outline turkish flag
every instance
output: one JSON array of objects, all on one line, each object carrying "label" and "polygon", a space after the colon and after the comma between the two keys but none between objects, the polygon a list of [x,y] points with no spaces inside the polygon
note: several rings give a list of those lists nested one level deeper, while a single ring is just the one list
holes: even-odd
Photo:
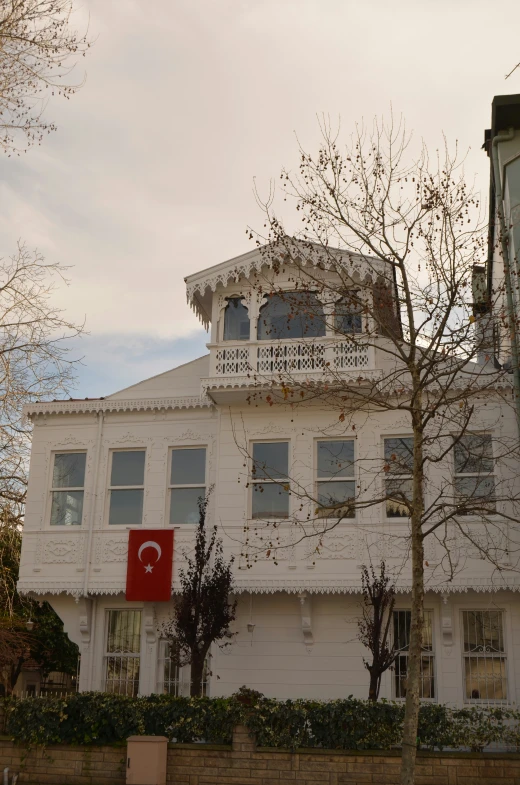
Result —
[{"label": "turkish flag", "polygon": [[173,547],[174,531],[162,529],[129,530],[126,594],[126,601],[168,601],[171,596],[171,589],[173,558]]}]

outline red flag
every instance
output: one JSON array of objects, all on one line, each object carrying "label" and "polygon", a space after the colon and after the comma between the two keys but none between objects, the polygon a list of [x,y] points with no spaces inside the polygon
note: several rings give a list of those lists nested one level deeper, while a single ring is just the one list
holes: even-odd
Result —
[{"label": "red flag", "polygon": [[129,530],[126,594],[126,601],[168,601],[171,596],[171,590],[173,555],[173,545],[174,531],[162,529]]}]

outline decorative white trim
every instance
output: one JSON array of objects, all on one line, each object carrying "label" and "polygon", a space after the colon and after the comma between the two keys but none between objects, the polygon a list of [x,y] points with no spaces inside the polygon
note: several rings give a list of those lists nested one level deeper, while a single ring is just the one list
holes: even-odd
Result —
[{"label": "decorative white trim", "polygon": [[28,404],[23,407],[23,414],[28,417],[33,417],[39,415],[58,414],[94,413],[99,411],[110,412],[139,411],[149,411],[198,408],[212,408],[212,403],[204,394],[200,396],[188,396],[165,398],[128,399],[106,399],[86,400],[56,401]]},{"label": "decorative white trim", "polygon": [[[203,298],[207,290],[215,292],[219,285],[226,287],[231,281],[236,283],[243,279],[248,279],[252,272],[260,272],[262,268],[272,268],[276,257],[274,252],[266,253],[261,249],[256,249],[247,253],[189,276],[185,278],[187,298],[187,302],[203,324],[208,330],[210,318],[205,311],[199,298]],[[306,266],[321,267],[328,270],[340,264],[346,268],[354,282],[373,278],[374,274],[382,275],[384,271],[384,264],[381,260],[332,248],[327,249],[329,256],[323,254],[324,249],[319,246],[312,249],[309,243],[304,243],[305,255],[298,261],[302,268]]]},{"label": "decorative white trim", "polygon": [[[249,593],[258,594],[272,594],[281,592],[298,595],[303,594],[361,594],[360,579],[340,580],[312,578],[306,579],[301,578],[296,581],[288,579],[250,581],[237,579],[235,586],[235,594]],[[480,593],[495,593],[501,591],[520,591],[520,577],[515,576],[499,581],[492,578],[469,578],[442,584],[426,585],[425,591],[443,595],[473,591]],[[47,582],[40,577],[32,580],[21,580],[18,584],[18,591],[22,594],[32,593],[39,595],[64,593],[78,597],[83,594],[83,585],[75,581]],[[103,580],[103,585],[96,584],[89,586],[88,595],[109,595],[124,594],[126,584],[123,578],[112,581]],[[401,580],[395,589],[399,593],[411,593],[411,580]],[[174,594],[179,592],[181,586],[176,583],[171,589]]]}]

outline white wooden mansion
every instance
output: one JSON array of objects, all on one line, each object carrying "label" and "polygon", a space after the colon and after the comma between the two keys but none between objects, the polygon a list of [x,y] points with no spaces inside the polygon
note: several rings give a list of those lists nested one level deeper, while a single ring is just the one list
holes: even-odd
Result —
[{"label": "white wooden mansion", "polygon": [[[298,516],[299,499],[260,472],[252,477],[249,457],[275,468],[278,480],[294,477],[315,496],[340,501],[364,491],[354,468],[357,456],[381,457],[408,445],[409,431],[391,411],[360,420],[356,433],[343,431],[326,407],[269,406],[265,399],[251,401],[251,367],[266,379],[277,372],[276,358],[297,357],[299,375],[310,380],[321,375],[326,361],[347,377],[377,375],[384,360],[376,346],[351,348],[338,337],[316,334],[301,319],[288,337],[271,331],[284,306],[248,285],[249,276],[263,264],[257,250],[186,278],[188,299],[203,324],[210,325],[209,354],[104,398],[37,403],[27,408],[34,430],[19,589],[50,601],[81,653],[80,689],[147,694],[153,692],[189,693],[188,675],[174,668],[158,631],[171,603],[127,602],[125,592],[129,529],[174,529],[174,587],[197,520],[197,498],[212,486],[208,523],[218,523],[227,554],[234,553],[238,605],[235,634],[226,649],[213,649],[206,689],[208,695],[229,695],[245,684],[275,698],[368,696],[368,674],[362,662],[367,653],[357,639],[360,598],[360,566],[368,561],[405,565],[399,574],[393,633],[401,651],[395,669],[384,674],[380,697],[403,698],[405,687],[410,579],[406,541],[407,520],[401,509],[389,503],[357,512],[327,534],[318,550],[311,538],[296,543],[290,517]],[[459,567],[451,579],[440,570],[440,548],[433,537],[427,545],[427,624],[423,661],[423,698],[448,703],[517,703],[520,699],[520,581],[515,555],[498,570],[468,541],[451,543],[452,554]],[[484,471],[492,484],[506,469],[493,460],[494,436],[517,433],[514,409],[505,402],[511,391],[502,389],[482,410],[479,426],[486,448],[482,463],[465,472],[454,460],[453,482],[470,483]],[[277,520],[280,539],[274,555],[260,546],[255,521]],[[353,314],[352,331],[362,330]],[[290,269],[284,286],[291,291]]]}]

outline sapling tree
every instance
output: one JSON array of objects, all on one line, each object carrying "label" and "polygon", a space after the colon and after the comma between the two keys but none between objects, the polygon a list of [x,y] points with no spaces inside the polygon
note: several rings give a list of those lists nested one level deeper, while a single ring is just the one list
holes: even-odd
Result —
[{"label": "sapling tree", "polygon": [[394,664],[397,654],[391,635],[391,628],[395,603],[395,586],[386,572],[385,561],[381,561],[379,575],[376,574],[372,565],[361,567],[361,574],[363,601],[362,608],[362,616],[358,623],[358,637],[361,642],[371,653],[371,661],[364,660],[364,664],[370,675],[369,694],[369,700],[378,700],[382,675]]},{"label": "sapling tree", "polygon": [[170,643],[170,647],[179,665],[189,664],[191,668],[190,694],[198,697],[201,693],[205,662],[212,644],[215,643],[221,647],[228,645],[231,635],[230,626],[236,617],[236,601],[231,601],[230,596],[233,591],[232,559],[228,562],[224,559],[222,544],[215,527],[208,531],[206,520],[208,501],[208,496],[199,502],[199,521],[196,532],[193,556],[187,556],[186,568],[180,571],[180,592],[175,596],[172,616],[162,627],[162,634]]},{"label": "sapling tree", "polygon": [[[306,541],[318,559],[332,529],[358,539],[370,562],[373,553],[393,553],[386,569],[409,589],[411,619],[407,644],[407,678],[401,778],[402,785],[413,785],[418,717],[421,694],[425,583],[451,584],[469,557],[488,561],[492,578],[518,568],[519,543],[515,523],[519,511],[520,493],[516,479],[519,456],[516,404],[510,373],[494,359],[495,325],[507,328],[513,315],[503,310],[503,294],[474,286],[486,260],[486,225],[481,218],[479,197],[466,182],[460,161],[446,149],[432,158],[423,146],[413,158],[406,129],[376,122],[371,133],[359,127],[344,149],[328,127],[323,127],[323,141],[315,156],[301,149],[299,171],[282,171],[283,210],[294,204],[301,229],[289,232],[271,199],[264,204],[266,232],[255,235],[262,261],[243,283],[260,305],[255,324],[258,354],[248,373],[250,406],[278,408],[319,443],[318,481],[311,481],[313,465],[305,466],[305,451],[298,451],[294,467],[268,464],[251,453],[245,415],[240,425],[230,412],[237,444],[244,458],[243,478],[252,485],[253,498],[267,488],[274,514],[257,514],[245,529],[243,559],[254,561],[260,556],[276,560],[282,547]],[[361,438],[366,427],[381,432],[380,447]],[[354,516],[367,526],[352,526]]]}]

